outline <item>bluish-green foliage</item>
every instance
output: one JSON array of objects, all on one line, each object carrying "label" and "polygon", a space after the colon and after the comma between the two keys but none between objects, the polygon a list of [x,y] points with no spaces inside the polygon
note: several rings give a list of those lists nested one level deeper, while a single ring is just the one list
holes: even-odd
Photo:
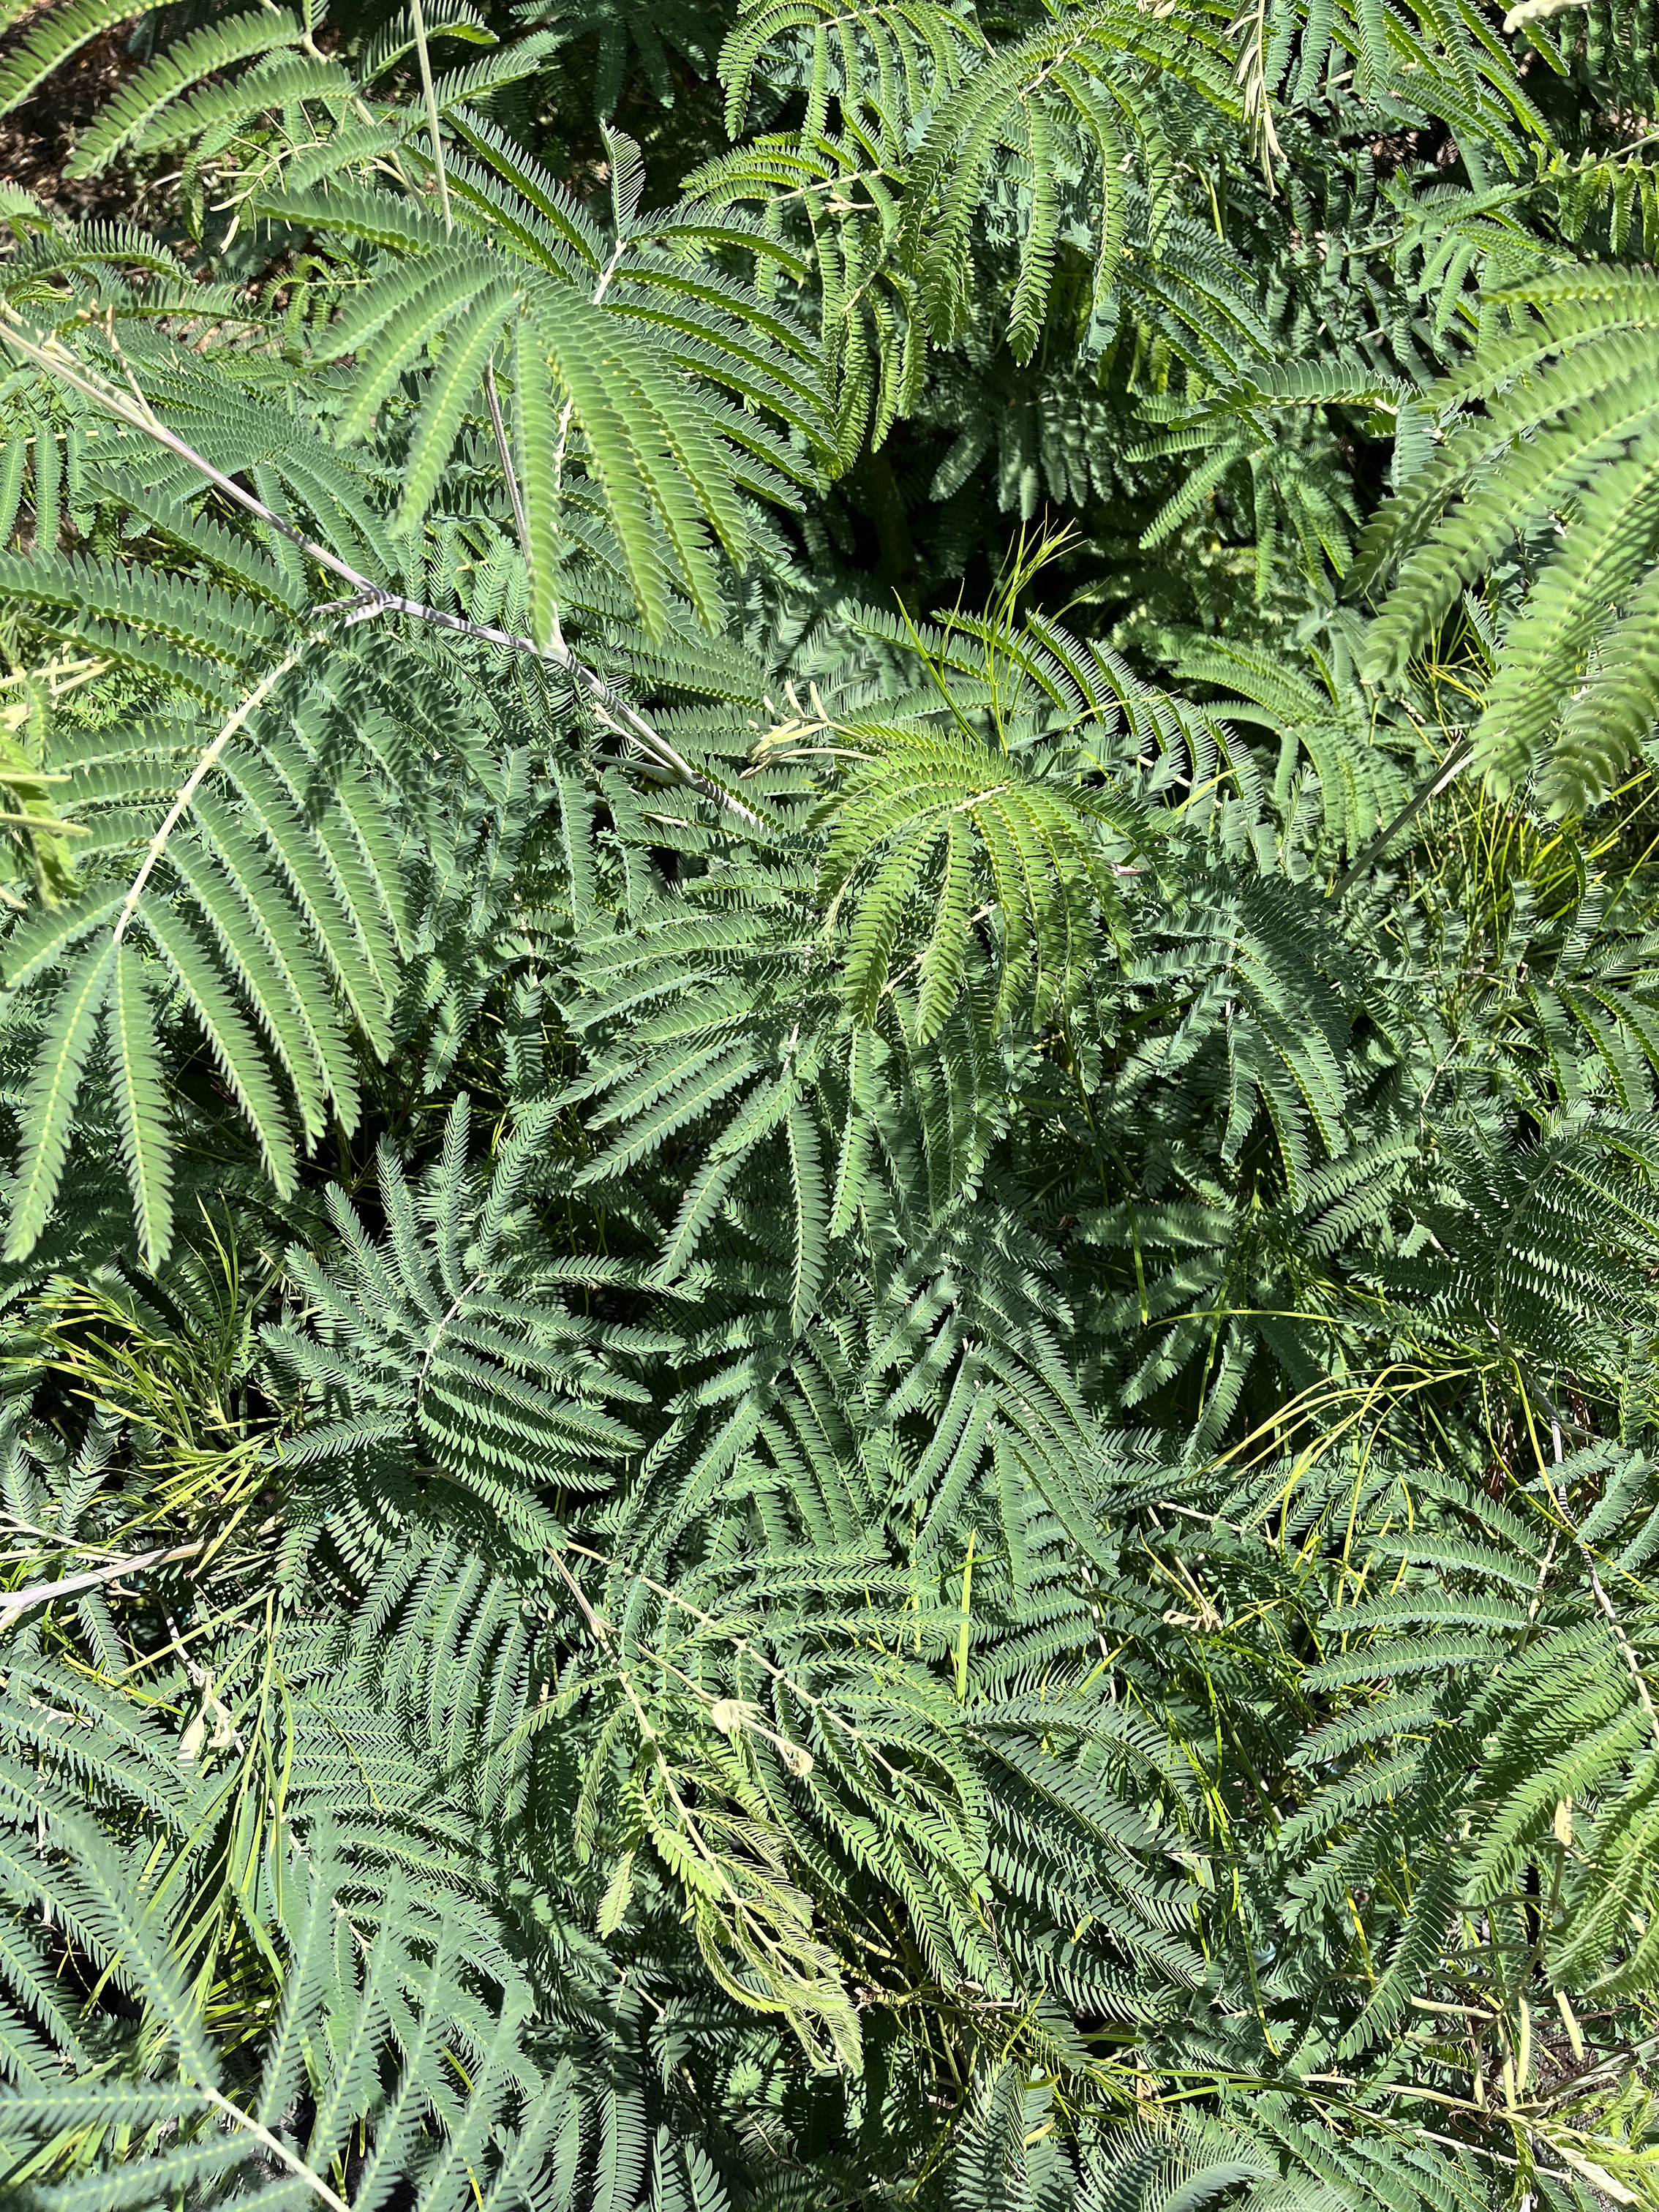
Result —
[{"label": "bluish-green foliage", "polygon": [[1589,2212],[1659,2202],[1659,1010],[1655,300],[1651,0],[1493,17],[1475,0],[1024,0],[647,9],[611,0],[247,9],[7,6],[0,97],[42,134],[57,88],[109,69],[57,199],[0,189],[1,1099],[7,1135],[0,1486],[0,2188],[33,2212],[204,2212],[246,2198],[344,2212]]}]

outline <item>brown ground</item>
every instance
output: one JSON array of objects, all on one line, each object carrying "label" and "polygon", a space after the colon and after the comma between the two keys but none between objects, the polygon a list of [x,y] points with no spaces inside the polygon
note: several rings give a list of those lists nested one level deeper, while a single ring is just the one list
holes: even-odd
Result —
[{"label": "brown ground", "polygon": [[[100,35],[68,59],[33,98],[0,120],[0,180],[18,185],[70,219],[117,216],[131,204],[131,184],[118,163],[108,173],[87,179],[64,180],[62,172],[71,154],[77,133],[141,63],[130,46],[133,26],[128,23]],[[0,42],[0,58],[4,58],[23,40],[42,9],[36,9]]]}]

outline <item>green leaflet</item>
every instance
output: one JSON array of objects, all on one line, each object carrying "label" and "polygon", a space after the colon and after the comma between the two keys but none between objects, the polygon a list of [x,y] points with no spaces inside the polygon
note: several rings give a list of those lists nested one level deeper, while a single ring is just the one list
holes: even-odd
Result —
[{"label": "green leaflet", "polygon": [[1082,960],[1094,908],[1115,923],[1121,911],[1096,826],[1099,816],[1089,799],[1037,789],[1013,763],[949,733],[934,736],[856,724],[842,733],[865,763],[838,797],[836,830],[828,847],[823,883],[833,905],[872,854],[878,858],[856,905],[847,984],[851,1004],[865,1024],[872,1022],[890,975],[905,907],[937,867],[937,910],[921,964],[921,1035],[936,1032],[953,1005],[974,929],[973,907],[983,880],[972,864],[980,858],[1000,916],[1005,993],[1028,959],[1035,969],[1038,1018],[1064,995]]},{"label": "green leaflet", "polygon": [[172,1182],[162,1066],[148,981],[140,953],[123,940],[116,945],[105,1016],[106,1042],[112,1073],[116,1116],[133,1205],[136,1230],[146,1260],[152,1265],[166,1255],[172,1239]]},{"label": "green leaflet", "polygon": [[279,1194],[286,1196],[295,1185],[295,1168],[292,1141],[281,1100],[246,1018],[218,975],[210,956],[187,922],[167,908],[152,906],[144,912],[144,930],[173,974],[205,1035],[216,1061],[258,1141],[262,1160]]},{"label": "green leaflet", "polygon": [[[0,100],[9,108],[27,99],[60,64],[108,28],[131,19],[133,10],[118,0],[75,0],[75,4],[55,11],[49,19],[33,26],[0,74]],[[8,13],[8,27],[15,21],[21,10],[14,9]]]},{"label": "green leaflet", "polygon": [[19,1257],[31,1248],[50,1213],[64,1169],[79,1089],[115,963],[117,947],[106,943],[83,954],[64,979],[48,1021],[26,1098],[21,1129],[22,1157],[8,1228],[7,1255]]},{"label": "green leaflet", "polygon": [[149,144],[149,131],[162,111],[191,86],[220,70],[270,52],[296,38],[300,27],[295,17],[284,9],[252,9],[221,22],[181,42],[120,90],[76,148],[74,167],[76,175],[94,174],[129,143]]},{"label": "green leaflet", "polygon": [[[405,531],[418,529],[464,420],[478,407],[481,378],[503,337],[514,344],[514,438],[530,544],[536,637],[551,637],[553,547],[568,483],[580,468],[605,501],[647,631],[662,634],[671,579],[713,627],[714,578],[706,534],[738,558],[750,535],[737,484],[785,495],[787,480],[811,477],[798,441],[823,447],[825,436],[809,349],[774,316],[781,346],[736,321],[745,298],[714,276],[652,254],[648,229],[618,204],[619,236],[602,270],[580,276],[564,240],[548,230],[544,208],[562,218],[580,246],[588,241],[560,206],[560,196],[494,134],[477,133],[471,143],[486,166],[457,177],[465,229],[452,245],[399,221],[399,204],[383,195],[371,205],[354,194],[271,197],[267,211],[292,219],[373,228],[382,245],[417,245],[418,258],[386,270],[336,331],[334,346],[357,361],[346,429],[358,434],[438,334],[445,333],[439,363],[424,395],[401,515]],[[705,374],[781,415],[793,447],[719,403]]]},{"label": "green leaflet", "polygon": [[[1463,378],[1449,381],[1445,395],[1529,368],[1523,381],[1490,406],[1487,421],[1460,430],[1371,530],[1366,574],[1399,560],[1400,577],[1378,625],[1372,658],[1379,673],[1394,674],[1457,591],[1540,514],[1571,502],[1577,518],[1542,568],[1505,642],[1505,655],[1476,739],[1482,764],[1503,788],[1537,767],[1556,812],[1577,811],[1595,802],[1624,764],[1630,731],[1645,726],[1649,710],[1644,658],[1632,652],[1617,619],[1652,559],[1654,522],[1644,487],[1651,396],[1644,333],[1655,309],[1644,278],[1625,279],[1581,309],[1579,283],[1571,276],[1516,295],[1533,312],[1523,334],[1492,343]],[[1572,700],[1589,669],[1595,669],[1595,724]],[[1566,326],[1558,333],[1547,319],[1553,302],[1571,303]],[[1612,647],[1602,673],[1602,641]]]},{"label": "green leaflet", "polygon": [[970,2212],[1584,2212],[1653,2196],[1659,1403],[1659,887],[1652,842],[1655,191],[1652,11],[1622,0],[1499,27],[1468,0],[1061,1],[1011,12],[917,0],[527,5],[158,11],[8,4],[7,83],[45,133],[106,72],[112,98],[76,137],[97,200],[0,190],[0,575],[9,673],[0,673],[0,1105],[10,1117],[0,1496],[0,2191],[67,2212],[407,2203],[410,2212],[766,2212],[817,2203]]}]

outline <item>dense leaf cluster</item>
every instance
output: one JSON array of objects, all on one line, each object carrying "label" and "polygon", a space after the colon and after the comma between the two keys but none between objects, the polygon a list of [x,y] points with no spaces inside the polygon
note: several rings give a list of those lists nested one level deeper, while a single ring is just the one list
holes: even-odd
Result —
[{"label": "dense leaf cluster", "polygon": [[745,0],[734,9],[586,1],[8,5],[0,100],[29,129],[94,64],[110,87],[55,198],[0,186],[0,1100],[6,1143],[0,1291],[0,2187],[34,2212],[204,2212],[247,2198],[345,2212],[1584,2212],[1659,2203],[1659,884],[1650,817],[1659,773],[1659,206],[1652,0]]}]

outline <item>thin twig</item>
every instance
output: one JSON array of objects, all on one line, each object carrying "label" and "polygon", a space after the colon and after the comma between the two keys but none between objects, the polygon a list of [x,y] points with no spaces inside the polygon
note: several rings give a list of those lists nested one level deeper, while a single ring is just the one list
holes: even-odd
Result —
[{"label": "thin twig", "polygon": [[343,619],[348,628],[382,612],[393,612],[510,650],[522,652],[559,667],[586,690],[591,710],[605,727],[754,829],[763,828],[761,817],[713,779],[697,770],[595,671],[574,656],[561,638],[544,647],[532,638],[475,623],[386,590],[305,533],[215,466],[156,416],[145,400],[131,400],[85,368],[59,342],[40,345],[18,329],[14,310],[0,308],[0,339],[114,416],[174,453],[249,514],[284,536],[308,557],[354,589]]},{"label": "thin twig", "polygon": [[422,3],[422,0],[410,0],[411,23],[415,40],[432,148],[441,211],[447,238],[453,234],[453,222],[443,154],[438,108],[431,69]]},{"label": "thin twig", "polygon": [[171,835],[190,807],[199,787],[221,759],[229,742],[283,676],[291,672],[315,639],[308,637],[266,674],[241,702],[204,752],[152,838],[118,913],[112,934],[112,944],[118,945],[139,904],[149,878],[162,855]]},{"label": "thin twig", "polygon": [[350,2207],[310,2166],[287,2148],[274,2134],[210,2086],[201,2083],[199,2092],[208,2103],[243,2130],[255,2137],[290,2172],[305,2182],[335,2212],[350,2212]]},{"label": "thin twig", "polygon": [[526,518],[502,417],[492,362],[485,364],[483,382],[492,427],[515,521],[521,551],[528,563],[530,554],[530,542]]},{"label": "thin twig", "polygon": [[1389,843],[1460,774],[1474,757],[1474,745],[1468,740],[1455,747],[1406,805],[1339,878],[1333,890],[1332,896],[1340,899],[1370,866]]},{"label": "thin twig", "polygon": [[162,1547],[116,1560],[100,1568],[57,1580],[33,1584],[16,1592],[0,1594],[0,1632],[9,1628],[24,1612],[63,1596],[117,1579],[123,1574],[195,1555],[204,1548],[205,1539],[171,1548]]}]

